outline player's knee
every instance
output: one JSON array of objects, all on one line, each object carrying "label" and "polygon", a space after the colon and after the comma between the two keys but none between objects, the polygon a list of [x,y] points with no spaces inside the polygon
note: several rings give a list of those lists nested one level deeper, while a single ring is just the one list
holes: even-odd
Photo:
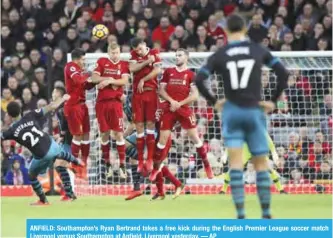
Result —
[{"label": "player's knee", "polygon": [[57,159],[54,164],[55,169],[56,168],[60,166],[61,167],[66,167],[70,164],[68,162],[60,159]]},{"label": "player's knee", "polygon": [[73,140],[79,142],[81,142],[83,138],[82,135],[73,135]]},{"label": "player's knee", "polygon": [[130,160],[130,164],[133,165],[137,165],[138,163],[138,161],[132,158]]},{"label": "player's knee", "polygon": [[266,158],[266,155],[258,155],[260,156],[255,156],[252,158],[252,162],[256,171],[269,170],[269,167],[268,162]]},{"label": "player's knee", "polygon": [[143,133],[144,131],[144,123],[136,123],[135,126],[138,134],[139,133]]},{"label": "player's knee", "polygon": [[102,134],[101,132],[101,137],[102,143],[105,143],[109,141],[110,136],[110,132],[103,132]]},{"label": "player's knee", "polygon": [[37,179],[37,175],[34,173],[30,171],[28,173],[28,177],[30,181],[36,180]]},{"label": "player's knee", "polygon": [[114,134],[116,141],[121,142],[123,142],[124,141],[123,132],[115,132]]}]

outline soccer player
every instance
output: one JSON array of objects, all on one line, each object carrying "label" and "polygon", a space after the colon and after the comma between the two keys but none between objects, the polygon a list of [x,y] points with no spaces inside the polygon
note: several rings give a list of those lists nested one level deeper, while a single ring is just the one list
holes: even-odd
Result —
[{"label": "soccer player", "polygon": [[[85,53],[82,49],[76,48],[71,53],[72,61],[67,63],[64,69],[64,73],[66,89],[67,93],[70,95],[70,99],[65,103],[64,107],[64,111],[66,119],[68,123],[70,133],[73,135],[71,146],[72,154],[76,157],[78,157],[81,150],[81,158],[87,165],[87,160],[89,155],[90,147],[89,137],[90,127],[89,115],[88,108],[86,104],[86,90],[90,89],[95,86],[87,82],[89,75],[85,74],[83,71],[85,57]],[[76,168],[77,172],[77,176],[82,178],[86,178],[86,166],[84,169]]]},{"label": "soccer player", "polygon": [[[155,49],[149,49],[144,41],[138,38],[134,38],[131,42],[132,49],[130,63],[129,67],[131,72],[134,74],[133,87],[133,97],[132,101],[133,115],[133,119],[136,127],[137,135],[136,144],[138,156],[138,171],[141,172],[144,164],[144,158],[143,160],[145,144],[147,145],[147,156],[146,167],[150,173],[153,168],[153,159],[155,147],[155,113],[157,109],[157,99],[158,101],[157,90],[158,86],[157,79],[158,74],[161,72],[161,60],[159,56],[159,52]],[[146,144],[145,141],[145,126],[146,128]]]},{"label": "soccer player", "polygon": [[207,158],[207,153],[200,138],[199,138],[196,126],[195,116],[189,105],[198,99],[198,91],[193,82],[195,75],[192,71],[187,68],[187,63],[189,55],[185,49],[178,49],[176,52],[176,67],[168,68],[164,71],[163,77],[160,84],[160,96],[169,103],[169,107],[165,109],[161,119],[160,134],[157,146],[154,164],[154,169],[150,176],[150,180],[154,181],[161,162],[162,162],[161,157],[166,144],[171,134],[171,131],[176,122],[180,122],[182,128],[186,130],[188,135],[195,146],[198,154],[202,160],[208,178],[213,179],[213,172]]},{"label": "soccer player", "polygon": [[[278,191],[282,194],[287,194],[284,190],[280,180],[279,175],[276,170],[270,168],[269,173],[270,171],[270,176],[276,187]],[[268,143],[269,145],[269,149],[272,155],[274,163],[276,164],[278,159],[278,155],[276,151],[274,143],[270,136],[267,134]],[[243,144],[243,157],[244,167],[245,167],[247,163],[251,160],[252,156],[251,152],[250,152],[247,144]],[[224,175],[224,184],[221,189],[220,194],[224,194],[226,193],[229,186],[230,180],[230,176],[229,172]],[[269,158],[266,159],[269,160]]]},{"label": "soccer player", "polygon": [[[9,117],[13,122],[9,129],[1,134],[1,140],[14,140],[31,151],[33,158],[29,170],[29,178],[32,188],[40,199],[35,203],[30,204],[32,205],[47,205],[49,204],[40,183],[37,178],[39,174],[44,174],[49,166],[57,159],[62,159],[68,162],[70,162],[79,166],[80,162],[70,154],[64,151],[54,140],[51,136],[42,131],[41,126],[44,120],[44,115],[51,111],[52,111],[59,107],[68,98],[68,95],[55,101],[41,109],[33,110],[22,117],[20,116],[21,108],[19,104],[15,102],[8,103],[7,112]],[[72,200],[77,199],[73,193],[67,194]]]},{"label": "soccer player", "polygon": [[[267,137],[267,133],[264,109],[270,111],[274,109],[277,100],[287,86],[288,73],[284,66],[266,49],[260,45],[246,40],[246,25],[243,19],[239,15],[233,14],[227,20],[228,44],[217,51],[209,58],[206,65],[200,69],[196,79],[196,83],[200,92],[216,109],[221,110],[223,105],[223,111],[222,116],[223,126],[222,131],[230,160],[229,164],[230,172],[230,183],[232,196],[237,212],[237,217],[241,219],[245,218],[244,200],[245,194],[243,176],[243,146],[246,142],[253,157],[252,159],[257,175],[256,181],[258,197],[261,205],[263,218],[271,218],[270,204],[271,202],[270,180],[269,169],[267,161],[267,155],[269,151]],[[265,102],[261,102],[261,71],[264,64],[272,68],[277,76],[277,87],[271,101]],[[211,73],[214,72],[220,74],[224,80],[225,99],[218,100],[211,93],[205,84]]]},{"label": "soccer player", "polygon": [[126,177],[125,160],[125,142],[123,134],[123,108],[121,98],[123,94],[123,87],[128,83],[130,74],[129,73],[128,62],[120,60],[120,47],[117,43],[113,42],[108,47],[109,58],[104,58],[106,57],[99,58],[97,62],[91,78],[92,82],[98,84],[99,93],[98,91],[96,106],[96,114],[101,134],[102,156],[108,167],[110,164],[110,131],[112,130],[115,136],[118,154],[120,162],[120,173],[121,177]]},{"label": "soccer player", "polygon": [[[144,194],[143,193],[140,188],[140,185],[144,178],[137,170],[137,166],[138,162],[137,160],[136,139],[136,133],[131,125],[130,125],[128,129],[126,130],[129,135],[126,138],[126,154],[130,159],[133,185],[133,190],[124,200],[131,200]],[[178,197],[182,191],[183,187],[182,183],[170,172],[167,166],[163,166],[160,173],[157,176],[156,181],[156,185],[158,189],[158,193],[153,196],[152,200],[163,199],[165,198],[164,191],[163,192],[164,177],[170,180],[174,185],[176,189],[174,196],[174,199]],[[126,99],[124,109],[124,111],[130,124],[132,124],[131,94],[129,94]],[[160,119],[160,115],[163,111],[163,107],[158,107],[160,108],[156,113],[156,120],[158,125]],[[166,157],[170,148],[171,144],[171,140],[170,140],[164,151],[164,156]],[[141,173],[144,174],[145,170],[145,165]],[[157,136],[157,133],[154,134]]]},{"label": "soccer player", "polygon": [[[76,199],[73,189],[72,183],[74,183],[74,175],[72,178],[72,174],[68,170],[69,166],[70,166],[68,162],[64,160],[56,160],[54,164],[55,169],[60,176],[62,181],[65,194],[62,198],[62,201],[70,201]],[[67,121],[66,121],[63,108],[59,108],[56,112],[56,116],[58,120],[58,123],[60,131],[60,139],[59,143],[64,151],[71,154],[71,150],[70,143],[71,145],[72,136],[69,131]],[[57,101],[65,95],[65,88],[61,87],[55,87],[52,93],[52,100]]]}]

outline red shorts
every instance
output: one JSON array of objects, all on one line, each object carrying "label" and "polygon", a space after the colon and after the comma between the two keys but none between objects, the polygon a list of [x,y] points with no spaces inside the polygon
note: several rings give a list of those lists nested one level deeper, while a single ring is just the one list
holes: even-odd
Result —
[{"label": "red shorts", "polygon": [[97,102],[96,105],[96,115],[99,125],[100,131],[103,133],[111,130],[119,132],[123,132],[123,107],[121,102],[117,100],[109,100],[107,101]]},{"label": "red shorts", "polygon": [[176,111],[177,112],[172,112],[168,110],[164,111],[164,112],[161,118],[160,129],[163,130],[172,130],[173,126],[175,125],[177,121],[179,121],[183,129],[187,129],[185,130],[191,129],[196,127],[196,119],[194,114],[190,108],[188,107],[184,107],[186,108],[181,108]]},{"label": "red shorts", "polygon": [[86,104],[82,103],[83,104],[71,105],[65,105],[64,108],[64,112],[69,128],[70,133],[75,136],[86,134],[90,132],[90,122],[88,108]]},{"label": "red shorts", "polygon": [[157,119],[155,119],[155,115],[157,108],[157,102],[158,98],[157,93],[156,91],[146,91],[140,94],[138,93],[134,93],[132,100],[133,121],[136,122],[144,122],[149,121],[153,122]]}]

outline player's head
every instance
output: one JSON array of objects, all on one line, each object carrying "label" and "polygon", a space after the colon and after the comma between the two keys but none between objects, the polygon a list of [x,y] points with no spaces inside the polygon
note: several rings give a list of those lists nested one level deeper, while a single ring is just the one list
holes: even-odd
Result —
[{"label": "player's head", "polygon": [[240,15],[236,14],[231,14],[227,19],[227,33],[229,34],[233,34],[240,33],[245,35],[246,33],[246,24],[244,19]]},{"label": "player's head", "polygon": [[75,48],[71,53],[72,61],[73,61],[79,65],[81,67],[83,67],[84,66],[85,54],[84,50],[80,48]]},{"label": "player's head", "polygon": [[110,59],[114,62],[115,62],[119,61],[120,57],[120,46],[115,42],[111,42],[108,47],[108,53],[110,57]]},{"label": "player's head", "polygon": [[176,64],[179,68],[179,66],[184,66],[182,65],[187,64],[189,56],[189,52],[186,49],[180,48],[176,51]]},{"label": "player's head", "polygon": [[131,46],[136,53],[140,56],[144,56],[145,55],[147,51],[147,47],[145,41],[139,38],[133,38],[131,41]]},{"label": "player's head", "polygon": [[13,101],[14,102],[10,102],[7,106],[7,110],[8,116],[12,118],[16,118],[20,116],[21,112],[21,108],[19,104],[17,102]]},{"label": "player's head", "polygon": [[55,87],[52,93],[52,99],[53,101],[58,100],[58,99],[63,97],[65,93],[65,88],[61,87]]}]

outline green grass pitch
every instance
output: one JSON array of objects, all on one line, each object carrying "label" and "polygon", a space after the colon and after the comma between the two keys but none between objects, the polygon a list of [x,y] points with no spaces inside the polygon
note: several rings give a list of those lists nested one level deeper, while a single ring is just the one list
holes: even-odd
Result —
[{"label": "green grass pitch", "polygon": [[[30,207],[29,203],[35,201],[36,197],[3,197],[1,203],[1,221],[2,233],[0,237],[25,237],[25,223],[27,218],[234,218],[235,214],[232,201],[230,195],[184,195],[174,200],[168,195],[164,201],[149,201],[150,196],[144,196],[131,201],[124,201],[124,197],[117,196],[113,197],[108,196],[80,197],[76,202],[59,202],[60,197],[48,197],[52,205],[43,207]],[[274,218],[332,218],[332,195],[273,195],[272,211]],[[256,195],[248,195],[246,198],[246,211],[248,218],[260,218],[260,211]]]}]

